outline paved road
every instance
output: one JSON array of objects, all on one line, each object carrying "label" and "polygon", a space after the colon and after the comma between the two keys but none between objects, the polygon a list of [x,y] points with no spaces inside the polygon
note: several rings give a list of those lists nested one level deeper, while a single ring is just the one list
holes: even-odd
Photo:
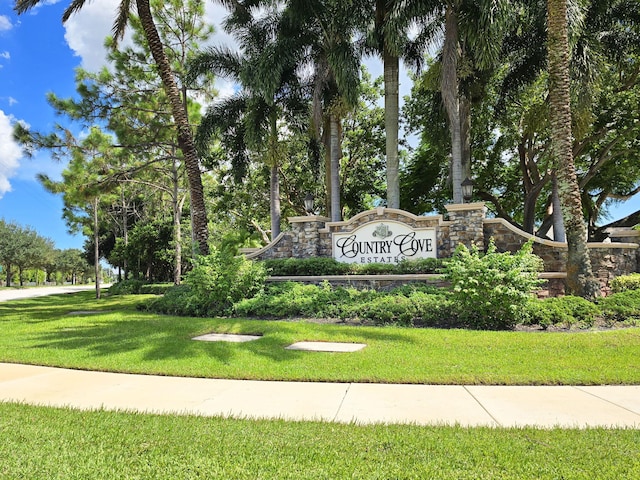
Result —
[{"label": "paved road", "polygon": [[4,289],[0,290],[0,302],[5,301],[18,299],[29,298],[51,295],[58,294],[70,293],[87,290],[95,290],[95,285],[68,285],[66,286],[44,287],[38,287],[19,289]]}]

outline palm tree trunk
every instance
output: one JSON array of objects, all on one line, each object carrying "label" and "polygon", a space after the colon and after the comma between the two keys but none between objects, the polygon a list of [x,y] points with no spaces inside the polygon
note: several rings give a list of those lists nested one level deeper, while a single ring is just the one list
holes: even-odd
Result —
[{"label": "palm tree trunk", "polygon": [[471,178],[471,103],[465,95],[459,95],[460,134],[461,144],[461,161],[462,179]]},{"label": "palm tree trunk", "polygon": [[270,168],[270,205],[271,227],[271,240],[273,241],[280,233],[281,212],[280,197],[279,166],[275,160],[274,163]]},{"label": "palm tree trunk", "polygon": [[330,218],[332,218],[331,209],[331,199],[332,197],[331,192],[332,188],[331,181],[331,138],[330,133],[331,125],[329,117],[327,115],[323,122],[323,130],[322,139],[324,158],[325,203],[326,207],[326,215]]},{"label": "palm tree trunk", "polygon": [[446,12],[445,35],[443,50],[441,89],[443,100],[449,123],[451,142],[451,164],[453,199],[453,203],[463,203],[461,184],[463,180],[462,149],[462,141],[460,115],[460,105],[457,73],[458,53],[458,40],[457,15],[453,6],[449,5]]},{"label": "palm tree trunk", "polygon": [[552,207],[553,229],[553,237],[555,241],[562,242],[566,242],[566,234],[562,214],[562,208],[558,191],[558,186],[557,177],[554,173],[552,188]]},{"label": "palm tree trunk", "polygon": [[172,69],[164,50],[163,45],[157,31],[151,11],[149,0],[136,0],[138,14],[151,52],[158,69],[159,74],[171,105],[171,110],[176,124],[178,145],[183,154],[190,188],[192,219],[192,230],[201,255],[208,255],[209,251],[208,240],[208,222],[198,155],[196,150],[191,127],[189,123],[186,108],[181,99],[180,92],[174,77]]},{"label": "palm tree trunk", "polygon": [[273,241],[280,233],[281,212],[280,193],[279,167],[278,148],[278,135],[276,110],[274,109],[270,119],[271,137],[269,141],[270,147],[272,151],[271,157],[270,174],[270,208],[271,230],[271,240]]},{"label": "palm tree trunk", "polygon": [[384,66],[385,110],[386,159],[387,195],[387,207],[396,209],[400,207],[399,176],[398,139],[399,105],[399,58],[389,53],[385,47],[383,57]]},{"label": "palm tree trunk", "polygon": [[340,186],[340,128],[339,119],[336,114],[331,113],[330,116],[330,153],[331,163],[330,167],[331,175],[331,221],[341,221]]},{"label": "palm tree trunk", "polygon": [[593,275],[586,240],[586,228],[583,216],[580,193],[573,159],[572,142],[570,94],[569,65],[569,53],[566,0],[547,0],[549,79],[549,94],[551,125],[552,146],[557,168],[558,193],[561,204],[568,246],[567,263],[567,289],[569,293],[587,298],[594,298],[600,294],[600,285]]}]

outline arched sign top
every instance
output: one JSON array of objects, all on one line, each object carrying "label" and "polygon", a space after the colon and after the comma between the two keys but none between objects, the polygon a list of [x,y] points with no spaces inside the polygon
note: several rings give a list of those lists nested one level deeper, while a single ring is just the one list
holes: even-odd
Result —
[{"label": "arched sign top", "polygon": [[336,232],[332,234],[332,244],[333,256],[337,261],[345,263],[397,263],[405,259],[437,258],[436,232],[435,228],[419,228],[415,229],[403,223],[391,220],[372,221],[349,232]]}]

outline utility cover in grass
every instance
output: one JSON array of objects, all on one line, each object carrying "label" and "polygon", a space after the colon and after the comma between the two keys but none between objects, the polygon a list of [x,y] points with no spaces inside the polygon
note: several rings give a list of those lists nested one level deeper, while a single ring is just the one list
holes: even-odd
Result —
[{"label": "utility cover in grass", "polygon": [[297,342],[284,348],[290,350],[314,351],[319,352],[354,352],[363,349],[367,344],[351,343],[323,342],[302,341],[304,342]]},{"label": "utility cover in grass", "polygon": [[228,342],[237,343],[253,341],[261,338],[261,336],[255,335],[226,334],[214,333],[210,333],[212,334],[207,334],[192,338],[194,340],[214,342]]}]

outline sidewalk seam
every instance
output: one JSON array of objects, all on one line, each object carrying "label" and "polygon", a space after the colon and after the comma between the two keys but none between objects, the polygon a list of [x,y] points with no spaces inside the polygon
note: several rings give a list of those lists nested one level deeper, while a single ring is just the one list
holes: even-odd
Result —
[{"label": "sidewalk seam", "polygon": [[501,427],[503,426],[489,411],[467,387],[466,385],[462,385],[462,387],[487,414],[491,419],[495,422],[496,426]]},{"label": "sidewalk seam", "polygon": [[336,422],[339,415],[343,406],[347,396],[353,383],[349,383],[348,385],[347,383],[347,387],[342,398],[335,414],[332,420],[332,422]]},{"label": "sidewalk seam", "polygon": [[575,389],[585,394],[587,394],[593,397],[610,404],[626,411],[640,417],[640,413],[636,411],[630,409],[624,406],[607,399],[583,389],[578,386],[571,386]]}]

